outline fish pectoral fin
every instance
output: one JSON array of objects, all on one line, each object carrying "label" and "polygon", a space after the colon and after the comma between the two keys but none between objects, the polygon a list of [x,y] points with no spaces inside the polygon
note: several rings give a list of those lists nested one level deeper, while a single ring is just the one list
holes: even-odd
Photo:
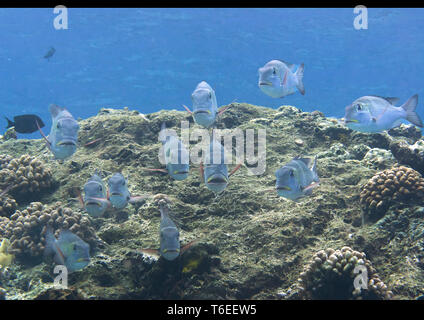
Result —
[{"label": "fish pectoral fin", "polygon": [[140,253],[149,255],[160,256],[159,250],[157,249],[143,248],[138,250],[139,252]]},{"label": "fish pectoral fin", "polygon": [[37,125],[37,127],[39,131],[45,140],[50,150],[51,148],[51,143],[46,136],[42,130],[37,120],[35,120],[35,121]]},{"label": "fish pectoral fin", "polygon": [[302,188],[303,193],[304,192],[311,193],[313,189],[317,187],[318,185],[319,187],[319,183],[317,182],[312,182],[311,184]]},{"label": "fish pectoral fin", "polygon": [[201,179],[201,182],[205,181],[204,180],[204,171],[203,162],[201,162],[199,167],[199,171]]},{"label": "fish pectoral fin", "polygon": [[84,143],[84,147],[90,146],[91,145],[103,139],[101,138],[97,138],[99,139],[96,139],[92,141],[88,142],[85,144]]},{"label": "fish pectoral fin", "polygon": [[191,114],[192,114],[192,112],[187,106],[183,105],[183,106],[186,110],[188,112]]},{"label": "fish pectoral fin", "polygon": [[230,172],[228,176],[231,177],[242,165],[242,163],[239,164]]},{"label": "fish pectoral fin", "polygon": [[143,195],[141,196],[131,196],[129,202],[130,203],[136,203],[146,199],[152,196],[148,195]]},{"label": "fish pectoral fin", "polygon": [[148,168],[140,168],[147,171],[158,172],[168,173],[168,170],[166,169]]},{"label": "fish pectoral fin", "polygon": [[230,108],[231,105],[227,105],[229,106],[222,107],[221,110],[218,111],[218,116],[219,116],[223,113]]},{"label": "fish pectoral fin", "polygon": [[197,240],[192,240],[181,248],[180,253],[181,254],[188,250],[188,249],[194,245],[199,241]]}]

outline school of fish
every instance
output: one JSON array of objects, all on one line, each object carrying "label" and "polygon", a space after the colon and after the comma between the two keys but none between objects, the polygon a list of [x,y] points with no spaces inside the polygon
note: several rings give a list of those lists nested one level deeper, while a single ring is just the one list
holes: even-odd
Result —
[{"label": "school of fish", "polygon": [[[423,122],[415,111],[419,96],[415,94],[399,107],[394,106],[400,99],[392,97],[383,97],[371,95],[360,97],[345,107],[345,115],[341,122],[348,128],[362,132],[373,133],[391,129],[406,121],[423,128]],[[77,151],[79,124],[66,108],[52,104],[48,107],[52,118],[51,131],[47,137],[42,130],[44,123],[37,115],[25,115],[15,116],[14,122],[8,119],[8,127],[15,126],[18,133],[29,133],[39,130],[54,158],[62,161],[69,158]],[[150,195],[132,195],[129,190],[128,179],[120,172],[114,173],[105,183],[102,178],[101,168],[97,168],[83,186],[84,195],[79,193],[78,198],[82,208],[93,218],[100,217],[108,210],[123,210],[126,206],[153,197]],[[320,181],[317,169],[317,157],[293,155],[292,160],[278,168],[275,172],[276,179],[274,193],[291,201],[298,201],[302,198],[312,196],[313,190],[318,187]],[[273,98],[282,98],[297,92],[305,96],[303,80],[305,65],[302,63],[298,65],[280,60],[271,60],[258,70],[258,87],[265,94]],[[244,163],[239,163],[229,172],[226,153],[222,144],[212,134],[199,167],[199,177],[206,187],[218,197],[226,189],[230,178]],[[55,263],[64,265],[72,272],[83,269],[90,262],[89,245],[70,231],[61,229],[57,240],[52,231],[48,229],[46,236],[46,245],[45,254],[54,256]],[[189,154],[187,147],[176,135],[174,131],[166,128],[166,124],[162,123],[158,138],[162,145],[161,152],[166,168],[141,168],[147,171],[164,173],[174,180],[183,181],[191,174]],[[184,109],[191,115],[196,124],[212,133],[218,122],[220,116],[229,107],[224,107],[219,110],[215,90],[205,81],[201,81],[191,94],[192,110],[183,104]],[[180,248],[180,230],[171,215],[167,200],[158,201],[160,215],[159,242],[159,249],[140,249],[143,254],[156,254],[171,262],[176,259],[196,241],[191,242]],[[52,47],[44,57],[49,60],[56,50]],[[2,194],[8,191],[3,189]]]}]

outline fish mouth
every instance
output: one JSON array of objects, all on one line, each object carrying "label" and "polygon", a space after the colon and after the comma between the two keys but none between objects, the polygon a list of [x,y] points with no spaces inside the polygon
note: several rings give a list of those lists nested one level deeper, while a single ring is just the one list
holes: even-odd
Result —
[{"label": "fish mouth", "polygon": [[280,186],[275,189],[280,190],[284,190],[291,191],[291,188],[287,186]]},{"label": "fish mouth", "polygon": [[63,140],[59,142],[55,145],[62,146],[76,146],[76,142],[71,140]]},{"label": "fish mouth", "polygon": [[259,81],[259,86],[272,86],[272,83],[267,81],[261,81],[260,83]]},{"label": "fish mouth", "polygon": [[228,180],[222,175],[214,175],[207,180],[208,184],[224,184],[228,183]]},{"label": "fish mouth", "polygon": [[164,249],[163,251],[164,255],[166,253],[179,253],[180,251],[180,249]]},{"label": "fish mouth", "polygon": [[88,200],[85,205],[88,206],[96,206],[101,207],[101,203],[99,201],[93,200]]},{"label": "fish mouth", "polygon": [[111,196],[123,196],[123,194],[118,192],[113,192],[112,191]]},{"label": "fish mouth", "polygon": [[187,174],[190,172],[188,171],[174,171],[173,174]]},{"label": "fish mouth", "polygon": [[345,119],[345,123],[358,123],[359,121],[354,119],[348,120]]},{"label": "fish mouth", "polygon": [[196,115],[199,114],[211,114],[211,111],[207,110],[197,110],[192,113]]}]

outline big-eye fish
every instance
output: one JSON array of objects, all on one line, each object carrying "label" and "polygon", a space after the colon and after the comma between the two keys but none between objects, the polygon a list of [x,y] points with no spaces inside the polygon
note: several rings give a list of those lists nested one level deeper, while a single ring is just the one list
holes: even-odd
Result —
[{"label": "big-eye fish", "polygon": [[296,89],[303,95],[305,94],[305,90],[302,79],[304,72],[304,65],[303,63],[299,66],[279,60],[272,60],[259,69],[259,77],[258,86],[264,93],[274,98],[280,98],[295,93]]},{"label": "big-eye fish", "polygon": [[422,121],[415,111],[418,101],[418,96],[416,93],[406,101],[401,107],[396,107],[394,104],[400,99],[396,98],[387,98],[376,96],[364,96],[357,99],[345,108],[345,115],[344,124],[351,129],[363,132],[380,132],[386,130],[388,130],[401,124],[402,120],[405,119],[417,126],[423,127]]},{"label": "big-eye fish", "polygon": [[318,186],[319,180],[316,170],[316,156],[311,169],[309,167],[312,160],[311,158],[304,158],[296,157],[275,172],[276,178],[276,188],[278,195],[292,200],[296,200],[302,197],[310,195],[313,189]]},{"label": "big-eye fish", "polygon": [[90,177],[84,186],[84,199],[82,200],[80,195],[80,200],[82,205],[89,214],[94,217],[98,217],[102,215],[110,206],[110,202],[107,198],[107,192],[106,187],[100,176],[100,171],[96,170],[92,177]]},{"label": "big-eye fish", "polygon": [[209,189],[215,193],[219,193],[223,191],[227,186],[229,181],[229,177],[233,174],[240,168],[241,164],[237,165],[229,174],[228,169],[226,161],[225,150],[221,143],[219,142],[211,136],[209,145],[206,151],[204,159],[200,166],[200,172],[201,178]]},{"label": "big-eye fish", "polygon": [[210,128],[215,122],[217,117],[225,111],[228,107],[223,108],[218,112],[217,100],[216,97],[215,92],[210,85],[206,82],[202,80],[196,87],[191,96],[193,107],[193,113],[189,108],[185,106],[184,107],[188,112],[192,114],[195,122],[201,126],[206,128]]},{"label": "big-eye fish", "polygon": [[109,178],[108,183],[108,198],[114,208],[121,209],[125,208],[128,203],[134,203],[141,200],[146,198],[146,196],[131,196],[131,195],[128,189],[128,183],[126,178],[120,173],[115,173]]},{"label": "big-eye fish", "polygon": [[78,122],[73,117],[64,107],[62,107],[52,104],[48,106],[52,117],[52,124],[50,133],[47,138],[42,131],[40,126],[36,120],[39,130],[56,159],[66,159],[75,153],[77,147],[77,143],[79,126]]},{"label": "big-eye fish", "polygon": [[145,170],[154,171],[158,171],[162,172],[167,173],[176,180],[183,180],[187,178],[189,173],[189,152],[181,141],[174,135],[166,129],[165,123],[162,123],[161,128],[159,135],[159,139],[162,144],[162,148],[164,156],[164,160],[166,165],[166,169],[158,169],[144,168]]},{"label": "big-eye fish", "polygon": [[169,213],[169,209],[167,204],[165,200],[159,200],[159,206],[161,215],[160,228],[160,246],[159,250],[155,249],[142,249],[141,252],[151,254],[160,254],[164,258],[169,261],[175,260],[178,256],[190,247],[195,241],[193,241],[180,248],[180,240],[179,238],[180,234],[178,229],[176,225],[170,217]]},{"label": "big-eye fish", "polygon": [[62,230],[59,235],[59,239],[56,239],[50,227],[49,229],[48,227],[46,235],[46,244],[44,254],[47,255],[54,255],[54,260],[57,264],[66,266],[68,272],[73,272],[82,269],[90,263],[90,246],[75,234],[68,230]]}]

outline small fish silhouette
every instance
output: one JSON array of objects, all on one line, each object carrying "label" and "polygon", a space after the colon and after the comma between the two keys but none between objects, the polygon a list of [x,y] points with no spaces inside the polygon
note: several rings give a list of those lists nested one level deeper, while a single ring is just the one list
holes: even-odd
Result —
[{"label": "small fish silhouette", "polygon": [[47,59],[49,61],[52,56],[53,56],[56,51],[54,47],[50,47],[50,48],[46,54],[45,54],[43,58]]}]

